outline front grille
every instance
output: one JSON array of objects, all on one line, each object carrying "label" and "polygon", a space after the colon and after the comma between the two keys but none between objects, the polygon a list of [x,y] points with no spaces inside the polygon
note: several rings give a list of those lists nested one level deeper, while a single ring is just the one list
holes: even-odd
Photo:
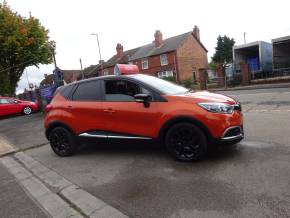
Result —
[{"label": "front grille", "polygon": [[241,134],[242,134],[242,132],[241,127],[233,127],[235,128],[231,128],[227,130],[223,137],[224,138],[237,136]]}]

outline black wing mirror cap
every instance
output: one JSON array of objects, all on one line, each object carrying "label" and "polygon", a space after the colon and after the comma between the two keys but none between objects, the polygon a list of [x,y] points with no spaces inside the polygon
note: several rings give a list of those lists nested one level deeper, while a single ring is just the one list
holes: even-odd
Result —
[{"label": "black wing mirror cap", "polygon": [[151,100],[152,102],[152,97],[150,95],[146,94],[136,94],[135,96],[134,94],[135,102],[139,103],[143,103],[145,107],[149,107],[150,105]]}]

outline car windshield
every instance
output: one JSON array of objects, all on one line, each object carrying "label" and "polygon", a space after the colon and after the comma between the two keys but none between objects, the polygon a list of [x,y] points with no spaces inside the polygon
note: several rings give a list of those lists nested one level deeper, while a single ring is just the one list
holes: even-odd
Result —
[{"label": "car windshield", "polygon": [[185,88],[181,86],[175,84],[153,76],[138,74],[139,75],[134,75],[134,78],[147,84],[150,86],[151,86],[165,94],[170,95],[182,94],[189,91]]}]

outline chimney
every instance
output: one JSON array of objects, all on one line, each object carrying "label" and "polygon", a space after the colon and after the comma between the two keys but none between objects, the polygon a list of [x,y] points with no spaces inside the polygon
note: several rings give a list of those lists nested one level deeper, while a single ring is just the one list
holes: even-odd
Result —
[{"label": "chimney", "polygon": [[162,34],[160,30],[156,30],[154,35],[155,39],[154,41],[155,45],[155,47],[160,47],[162,44],[163,43]]},{"label": "chimney", "polygon": [[193,29],[193,34],[200,42],[200,32],[199,28],[195,25]]},{"label": "chimney", "polygon": [[116,47],[117,55],[118,58],[120,58],[124,55],[123,48],[123,47],[119,42]]}]

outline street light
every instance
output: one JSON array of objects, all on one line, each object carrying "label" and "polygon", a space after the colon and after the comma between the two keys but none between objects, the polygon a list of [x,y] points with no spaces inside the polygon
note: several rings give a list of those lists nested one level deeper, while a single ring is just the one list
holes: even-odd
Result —
[{"label": "street light", "polygon": [[93,35],[97,37],[98,49],[99,53],[99,57],[101,68],[101,73],[103,73],[102,70],[103,72],[102,60],[101,56],[101,52],[99,42],[99,38],[97,33],[91,33],[91,35]]}]

